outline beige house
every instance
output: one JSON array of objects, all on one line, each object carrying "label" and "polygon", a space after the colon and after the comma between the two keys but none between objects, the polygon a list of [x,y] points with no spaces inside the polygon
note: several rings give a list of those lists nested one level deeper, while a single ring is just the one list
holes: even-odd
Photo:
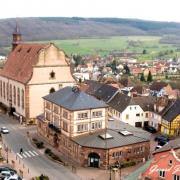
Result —
[{"label": "beige house", "polygon": [[9,55],[6,63],[4,67],[0,73],[0,101],[6,106],[10,109],[10,112],[18,117],[22,117],[27,123],[35,119],[35,117],[43,111],[43,102],[42,97],[61,88],[66,86],[73,85],[75,81],[71,74],[69,60],[64,51],[57,48],[53,43],[47,44],[34,44],[22,43],[21,39],[21,35],[18,27],[16,26],[15,32],[13,33],[13,37],[12,50]]},{"label": "beige house", "polygon": [[131,159],[135,163],[148,159],[149,153],[149,142],[150,134],[143,131],[143,130],[130,126],[125,123],[117,121],[108,122],[108,105],[92,96],[89,95],[81,91],[76,87],[72,88],[70,87],[66,87],[44,97],[44,113],[37,117],[38,121],[38,133],[42,136],[44,136],[49,143],[57,148],[58,151],[65,157],[78,166],[108,168],[112,165],[121,161],[122,164],[130,161]]}]

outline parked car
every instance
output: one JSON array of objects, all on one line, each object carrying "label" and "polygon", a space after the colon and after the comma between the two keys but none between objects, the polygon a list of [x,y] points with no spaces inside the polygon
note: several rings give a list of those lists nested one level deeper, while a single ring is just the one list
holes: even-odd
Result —
[{"label": "parked car", "polygon": [[12,171],[6,170],[5,171],[1,171],[1,175],[5,177],[9,177],[14,175],[17,174]]},{"label": "parked car", "polygon": [[1,133],[6,134],[10,133],[9,132],[9,130],[5,127],[1,127]]},{"label": "parked car", "polygon": [[157,145],[155,148],[155,150],[162,148],[162,146],[161,145]]},{"label": "parked car", "polygon": [[149,132],[152,133],[156,133],[158,131],[153,127],[149,126],[145,126],[144,129]]},{"label": "parked car", "polygon": [[154,140],[157,141],[167,141],[168,143],[169,139],[167,136],[161,135],[157,135],[159,136],[156,136]]},{"label": "parked car", "polygon": [[4,180],[22,180],[22,178],[16,174],[13,175],[9,177],[5,177]]},{"label": "parked car", "polygon": [[5,166],[1,166],[0,169],[0,173],[3,171],[11,171],[15,173],[17,173],[17,171],[9,167]]},{"label": "parked car", "polygon": [[158,140],[158,145],[163,146],[166,144],[168,144],[168,142],[164,140],[160,140],[159,142]]}]

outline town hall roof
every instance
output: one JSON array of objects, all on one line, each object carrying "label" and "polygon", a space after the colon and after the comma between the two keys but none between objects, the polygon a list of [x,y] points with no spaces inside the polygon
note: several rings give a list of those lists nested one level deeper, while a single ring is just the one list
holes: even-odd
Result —
[{"label": "town hall roof", "polygon": [[[95,148],[106,149],[116,148],[119,147],[126,146],[138,143],[146,142],[150,141],[150,133],[147,132],[139,128],[137,128],[121,121],[115,120],[113,121],[108,121],[108,128],[106,129],[100,130],[93,133],[84,135],[80,135],[76,137],[73,138],[73,142],[74,141],[78,144],[85,147]],[[109,138],[102,138],[102,135],[104,135],[108,137],[109,135]],[[128,132],[125,134],[121,132],[123,132]]]},{"label": "town hall roof", "polygon": [[66,87],[64,88],[59,90],[44,97],[43,97],[44,99],[53,103],[60,106],[72,111],[77,110],[91,109],[102,108],[109,107],[102,101],[98,100],[94,97],[85,93],[85,92],[80,91],[77,87]]},{"label": "town hall roof", "polygon": [[33,65],[35,65],[38,59],[38,55],[40,50],[48,46],[48,44],[27,44],[29,43],[23,44],[24,43],[17,45],[17,47],[10,53],[3,69],[0,74],[0,75],[20,82],[24,84],[25,84],[29,81],[31,77],[33,72]]}]

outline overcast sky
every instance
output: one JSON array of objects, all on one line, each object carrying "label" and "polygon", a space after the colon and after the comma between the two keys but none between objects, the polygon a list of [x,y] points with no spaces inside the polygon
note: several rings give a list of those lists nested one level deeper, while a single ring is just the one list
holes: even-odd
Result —
[{"label": "overcast sky", "polygon": [[162,21],[175,21],[180,22],[180,0],[0,0],[0,18],[23,17],[41,17],[46,16],[50,17],[55,16],[71,17],[75,16],[82,17],[109,17],[130,18],[134,18],[151,20]]}]

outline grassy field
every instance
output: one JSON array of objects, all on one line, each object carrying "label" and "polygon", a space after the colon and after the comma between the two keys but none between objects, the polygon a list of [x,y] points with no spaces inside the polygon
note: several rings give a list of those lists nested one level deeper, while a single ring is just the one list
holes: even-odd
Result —
[{"label": "grassy field", "polygon": [[[51,42],[53,42],[59,47],[63,49],[68,55],[75,54],[85,55],[88,54],[95,54],[106,55],[113,51],[124,52],[132,52],[141,53],[145,49],[147,53],[143,55],[138,56],[137,58],[139,59],[143,59],[147,60],[150,59],[154,59],[161,52],[163,52],[167,50],[173,50],[173,52],[169,54],[165,55],[170,57],[178,55],[179,57],[180,53],[176,52],[177,46],[176,46],[169,44],[160,44],[159,41],[161,37],[153,36],[118,36],[116,37],[103,38],[85,39],[61,40],[51,40]],[[45,42],[47,41],[42,41]]]}]

